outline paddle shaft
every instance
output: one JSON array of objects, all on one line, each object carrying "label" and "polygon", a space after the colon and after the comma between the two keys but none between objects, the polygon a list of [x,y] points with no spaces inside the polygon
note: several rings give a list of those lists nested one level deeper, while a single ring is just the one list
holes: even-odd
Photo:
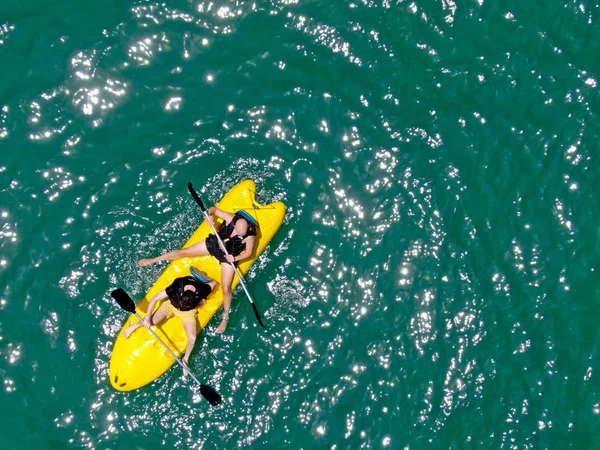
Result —
[{"label": "paddle shaft", "polygon": [[[179,358],[176,355],[168,346],[157,334],[151,327],[146,327],[154,336],[165,348],[175,359],[181,367],[188,371],[188,372],[195,382],[201,386],[203,385],[195,376],[185,362],[184,362]],[[144,321],[139,315],[136,310],[134,313],[135,315],[142,324]]]},{"label": "paddle shaft", "polygon": [[[191,194],[200,207],[202,211],[206,221],[208,222],[215,234],[221,247],[226,255],[229,255],[224,243],[220,237],[220,236],[210,219],[207,211],[202,201],[193,187],[192,183],[190,181],[188,184],[188,189]],[[234,263],[228,261],[228,262],[234,270],[245,292],[247,297],[251,304],[258,322],[260,326],[265,327],[263,323],[255,303],[252,298],[246,286],[241,274],[237,269]]]}]

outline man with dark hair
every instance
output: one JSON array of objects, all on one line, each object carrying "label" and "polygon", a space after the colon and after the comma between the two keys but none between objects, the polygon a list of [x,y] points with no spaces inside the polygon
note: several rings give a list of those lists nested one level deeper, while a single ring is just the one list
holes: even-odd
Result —
[{"label": "man with dark hair", "polygon": [[[191,273],[195,276],[186,276],[175,279],[173,283],[164,290],[155,295],[149,302],[146,315],[143,322],[137,322],[126,328],[123,332],[125,338],[129,338],[132,333],[143,325],[147,328],[156,325],[173,316],[177,316],[181,319],[188,338],[188,342],[183,360],[187,363],[192,350],[195,344],[197,332],[197,308],[203,305],[207,297],[216,286],[216,282],[207,277],[206,273],[191,267]],[[157,301],[167,299],[160,306],[156,312],[152,314]],[[183,375],[187,375],[186,370]]]}]

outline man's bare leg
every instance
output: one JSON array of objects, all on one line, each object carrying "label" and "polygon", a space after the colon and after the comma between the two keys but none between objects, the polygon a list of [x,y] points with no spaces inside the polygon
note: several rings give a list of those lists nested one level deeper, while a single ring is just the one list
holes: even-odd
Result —
[{"label": "man's bare leg", "polygon": [[144,267],[155,263],[161,261],[171,261],[182,258],[187,257],[197,257],[207,255],[209,254],[208,250],[207,250],[205,241],[202,241],[187,248],[168,252],[160,256],[153,258],[141,259],[138,263],[139,267]]},{"label": "man's bare leg", "polygon": [[[189,357],[194,346],[196,341],[196,330],[197,330],[195,322],[187,322],[183,324],[187,335],[188,340],[185,354],[183,359],[187,366]],[[188,371],[184,369],[183,375],[184,377],[188,375]]]},{"label": "man's bare leg", "polygon": [[[137,329],[143,326],[143,322],[137,322],[127,327],[123,332],[123,334],[126,339],[129,338],[132,333]],[[156,325],[163,321],[166,316],[162,311],[156,311],[151,318],[151,324]]]},{"label": "man's bare leg", "polygon": [[234,269],[227,263],[221,263],[222,274],[222,278],[221,282],[223,291],[223,300],[224,314],[221,323],[217,329],[217,333],[221,334],[225,331],[228,323],[229,317],[229,313],[231,305],[232,294],[231,287],[235,273]]}]

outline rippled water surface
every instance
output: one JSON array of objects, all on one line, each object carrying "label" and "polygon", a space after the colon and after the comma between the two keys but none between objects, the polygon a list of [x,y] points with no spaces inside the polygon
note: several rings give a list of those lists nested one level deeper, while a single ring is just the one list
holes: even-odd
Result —
[{"label": "rippled water surface", "polygon": [[[587,1],[396,0],[317,1],[67,1],[29,0],[0,5],[0,380],[0,430],[5,448],[178,448],[597,448],[600,444],[600,387],[598,380],[600,269],[599,146],[600,6]],[[190,361],[197,376],[223,394],[224,404],[212,409],[176,366],[150,386],[129,393],[115,392],[107,379],[111,348],[126,316],[110,299],[110,290],[122,286],[140,300],[165,266],[139,269],[136,260],[182,246],[202,218],[185,187],[192,180],[211,204],[245,177],[256,181],[260,203],[283,200],[289,208],[284,224],[246,279],[268,326],[258,327],[242,290],[235,291],[231,323],[225,336],[215,334],[220,314],[204,330]]]}]

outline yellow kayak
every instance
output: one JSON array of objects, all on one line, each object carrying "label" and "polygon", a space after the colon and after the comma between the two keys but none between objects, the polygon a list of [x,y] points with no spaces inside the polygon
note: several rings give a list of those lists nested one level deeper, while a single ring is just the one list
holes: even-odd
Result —
[{"label": "yellow kayak", "polygon": [[[141,387],[155,380],[163,374],[174,364],[175,360],[161,344],[143,326],[134,332],[127,340],[123,335],[123,329],[138,321],[133,313],[125,323],[116,340],[111,358],[109,373],[111,383],[118,391],[130,391]],[[237,268],[243,273],[247,272],[281,226],[287,209],[283,202],[277,202],[262,206],[255,202],[256,185],[252,180],[245,180],[231,189],[217,205],[219,209],[229,212],[235,212],[243,208],[257,220],[259,225],[255,250],[253,257],[240,263]],[[211,255],[195,258],[183,258],[170,263],[137,307],[138,314],[145,317],[149,299],[172,283],[178,277],[190,275],[190,265],[206,272],[209,277],[217,281],[218,285],[210,295],[204,305],[198,311],[198,333],[206,325],[218,309],[222,307],[223,297],[220,284],[221,276],[221,264]],[[181,321],[175,316],[154,327],[155,332],[167,343],[173,352],[179,356],[185,352],[187,337]],[[204,221],[182,248],[186,248],[205,239],[212,231],[210,225]],[[236,275],[233,282],[232,289],[236,287],[239,281]],[[222,220],[216,218],[215,225],[218,229]],[[255,318],[249,304],[248,305],[248,314]],[[245,299],[237,299],[246,303]],[[198,210],[199,218],[202,213]]]}]

